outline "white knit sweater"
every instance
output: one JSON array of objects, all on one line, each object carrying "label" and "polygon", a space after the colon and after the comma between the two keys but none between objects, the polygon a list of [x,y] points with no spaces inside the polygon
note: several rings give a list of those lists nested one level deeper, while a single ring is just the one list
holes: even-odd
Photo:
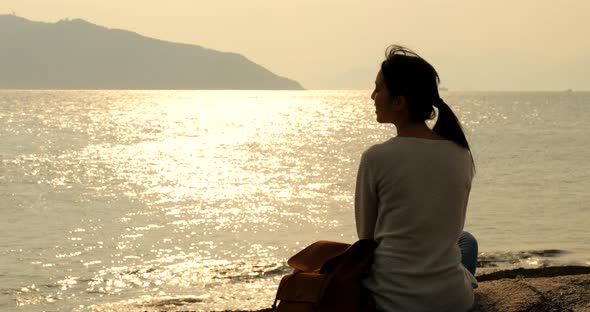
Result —
[{"label": "white knit sweater", "polygon": [[466,311],[472,306],[474,298],[472,288],[478,284],[472,275],[462,266],[460,252],[457,242],[464,225],[467,204],[473,175],[472,164],[469,152],[451,141],[396,137],[368,149],[362,156],[358,173],[355,200],[355,213],[358,237],[378,241],[370,276],[364,281],[365,287],[371,291],[380,311]]}]

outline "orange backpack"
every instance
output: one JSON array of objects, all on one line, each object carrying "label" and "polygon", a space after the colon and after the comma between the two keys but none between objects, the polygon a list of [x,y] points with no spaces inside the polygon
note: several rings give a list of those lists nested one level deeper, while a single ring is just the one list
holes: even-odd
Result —
[{"label": "orange backpack", "polygon": [[369,271],[373,260],[373,252],[377,244],[372,240],[360,240],[352,245],[338,242],[320,241],[312,244],[293,256],[288,261],[288,265],[295,269],[292,273],[284,276],[280,282],[273,307],[273,311],[280,312],[325,312],[329,311],[352,312],[367,312],[375,310],[369,294],[362,286],[361,281]]}]

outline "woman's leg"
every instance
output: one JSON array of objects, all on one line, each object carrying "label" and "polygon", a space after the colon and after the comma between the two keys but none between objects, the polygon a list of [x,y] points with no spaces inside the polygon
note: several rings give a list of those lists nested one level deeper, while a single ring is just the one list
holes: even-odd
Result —
[{"label": "woman's leg", "polygon": [[458,244],[460,248],[462,257],[462,263],[475,277],[476,268],[477,264],[478,246],[477,241],[469,232],[463,231],[459,238]]}]

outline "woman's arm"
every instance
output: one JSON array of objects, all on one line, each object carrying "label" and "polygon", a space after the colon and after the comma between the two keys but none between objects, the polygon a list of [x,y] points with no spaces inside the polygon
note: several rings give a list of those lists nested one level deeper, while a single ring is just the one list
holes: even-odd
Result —
[{"label": "woman's arm", "polygon": [[369,165],[367,153],[366,152],[362,155],[357,176],[355,195],[355,217],[357,232],[359,239],[374,239],[374,232],[377,215],[377,209],[378,201],[376,185],[376,178],[372,173]]}]

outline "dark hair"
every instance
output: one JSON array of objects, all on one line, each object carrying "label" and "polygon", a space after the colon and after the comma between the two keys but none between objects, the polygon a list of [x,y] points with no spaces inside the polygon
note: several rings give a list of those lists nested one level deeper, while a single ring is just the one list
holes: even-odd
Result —
[{"label": "dark hair", "polygon": [[466,138],[458,119],[449,106],[439,97],[438,86],[440,80],[435,68],[416,53],[404,47],[396,45],[392,45],[387,48],[386,53],[386,58],[381,65],[381,70],[384,80],[386,88],[392,97],[399,96],[404,96],[408,104],[409,116],[412,121],[419,122],[429,119],[433,119],[436,115],[434,107],[438,108],[438,118],[432,130],[445,139],[452,141],[471,152]]}]

